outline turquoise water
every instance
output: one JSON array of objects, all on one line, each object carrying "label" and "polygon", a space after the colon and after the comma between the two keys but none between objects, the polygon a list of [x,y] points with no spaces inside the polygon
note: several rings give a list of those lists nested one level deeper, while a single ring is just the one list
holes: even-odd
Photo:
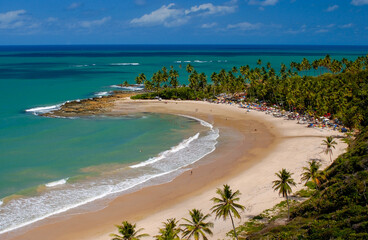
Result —
[{"label": "turquoise water", "polygon": [[333,58],[340,59],[344,57],[353,60],[358,56],[368,54],[368,47],[360,46],[212,46],[172,46],[0,46],[0,198],[3,202],[0,207],[0,233],[8,231],[45,217],[115,193],[123,192],[135,186],[149,184],[153,179],[164,178],[168,180],[178,174],[188,165],[214,150],[218,133],[205,123],[184,117],[156,114],[131,116],[123,118],[94,117],[71,119],[58,119],[39,117],[25,110],[61,104],[66,101],[91,97],[118,89],[115,85],[127,81],[134,84],[134,78],[143,71],[148,77],[163,66],[173,66],[179,70],[181,84],[187,82],[186,64],[190,63],[200,72],[204,72],[208,75],[223,68],[229,70],[234,66],[249,65],[254,68],[259,58],[265,64],[269,61],[277,71],[281,63],[288,64],[292,61],[301,61],[305,56],[310,60],[322,58],[328,53]]}]

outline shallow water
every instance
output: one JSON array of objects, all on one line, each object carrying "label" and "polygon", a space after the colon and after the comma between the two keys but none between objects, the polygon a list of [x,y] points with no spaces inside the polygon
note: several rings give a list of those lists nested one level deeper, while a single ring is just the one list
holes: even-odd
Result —
[{"label": "shallow water", "polygon": [[277,71],[281,63],[288,64],[292,61],[301,61],[303,57],[313,60],[330,54],[332,58],[344,58],[353,59],[368,52],[368,47],[320,46],[199,46],[48,46],[14,47],[0,46],[0,200],[0,232],[7,231],[44,217],[116,192],[121,192],[137,184],[148,184],[154,177],[167,176],[167,180],[179,173],[185,166],[214,150],[218,133],[207,125],[186,117],[154,114],[123,117],[94,117],[70,119],[59,119],[39,117],[33,113],[48,110],[66,101],[104,95],[120,88],[116,85],[126,81],[133,83],[136,76],[143,71],[148,78],[164,65],[168,68],[172,65],[179,70],[181,84],[187,82],[186,64],[190,63],[200,72],[204,72],[208,75],[223,68],[229,70],[234,66],[249,65],[254,68],[260,57],[265,65],[269,61]]}]

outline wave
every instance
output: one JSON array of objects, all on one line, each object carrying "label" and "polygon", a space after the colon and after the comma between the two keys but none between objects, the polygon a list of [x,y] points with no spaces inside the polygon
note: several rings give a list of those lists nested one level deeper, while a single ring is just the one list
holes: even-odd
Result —
[{"label": "wave", "polygon": [[53,111],[60,109],[60,107],[64,104],[60,104],[56,105],[41,107],[37,107],[25,110],[25,112],[28,112],[33,114],[36,115],[47,113]]},{"label": "wave", "polygon": [[90,65],[72,65],[75,67],[79,68],[84,67],[88,67]]},{"label": "wave", "polygon": [[134,86],[124,86],[116,85],[112,85],[109,87],[115,88],[119,88],[129,91],[139,91],[144,90],[144,87],[140,85]]},{"label": "wave", "polygon": [[183,63],[192,63],[190,62],[197,63],[209,63],[207,62],[211,63],[215,62],[222,63],[226,63],[229,61],[227,60],[207,60],[209,61],[203,60],[196,60],[192,61],[188,60],[182,61],[183,60],[178,60],[173,62],[180,64]]},{"label": "wave", "polygon": [[60,179],[62,180],[55,181],[45,184],[46,187],[54,187],[59,185],[63,185],[67,183],[67,180],[70,178],[66,178],[64,179]]},{"label": "wave", "polygon": [[200,122],[201,125],[209,128],[212,130],[213,129],[213,125],[205,121],[195,117],[186,115],[178,114],[176,115],[184,117],[195,120],[199,122]]},{"label": "wave", "polygon": [[131,166],[129,167],[134,168],[136,168],[149,165],[150,164],[154,163],[161,160],[165,158],[170,154],[176,153],[177,152],[182,149],[186,148],[191,142],[198,138],[200,134],[198,132],[197,134],[189,138],[182,141],[182,142],[168,150],[161,153],[156,157],[150,159],[144,162]]},{"label": "wave", "polygon": [[4,205],[3,204],[3,201],[1,199],[0,201],[0,206]]},{"label": "wave", "polygon": [[137,66],[141,64],[139,63],[112,63],[108,65],[112,66]]},{"label": "wave", "polygon": [[98,97],[107,96],[111,95],[113,93],[110,91],[104,91],[102,92],[98,92],[94,94],[94,95]]},{"label": "wave", "polygon": [[89,179],[88,181],[71,182],[66,183],[68,179],[64,179],[46,184],[47,188],[42,192],[36,196],[32,196],[13,199],[1,206],[0,217],[0,234],[14,230],[36,222],[56,214],[62,213],[74,208],[81,206],[102,198],[110,198],[123,192],[127,192],[134,191],[146,186],[163,183],[170,181],[183,172],[190,165],[198,161],[215,150],[219,133],[218,129],[214,129],[211,124],[199,119],[193,117],[182,115],[184,117],[190,118],[198,121],[204,126],[208,128],[181,142],[168,150],[157,155],[156,159],[152,158],[142,163],[119,169],[114,169],[113,173]]}]

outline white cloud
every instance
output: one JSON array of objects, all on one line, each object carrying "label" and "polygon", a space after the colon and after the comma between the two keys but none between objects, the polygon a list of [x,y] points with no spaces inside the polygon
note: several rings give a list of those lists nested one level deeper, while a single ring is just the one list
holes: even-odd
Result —
[{"label": "white cloud", "polygon": [[260,23],[253,24],[248,22],[240,22],[242,23],[232,24],[227,25],[227,29],[239,29],[245,31],[253,30],[258,29],[262,26],[261,25]]},{"label": "white cloud", "polygon": [[351,23],[347,24],[346,24],[339,26],[339,27],[344,29],[353,27],[353,24]]},{"label": "white cloud", "polygon": [[227,6],[223,5],[216,6],[211,3],[205,3],[207,4],[202,4],[198,6],[196,5],[192,7],[188,10],[185,10],[185,14],[189,15],[188,14],[200,12],[200,15],[209,15],[219,13],[224,14],[228,13],[232,13],[236,10],[236,6],[235,5],[231,6]]},{"label": "white cloud", "polygon": [[25,10],[21,9],[22,10],[11,11],[3,13],[0,13],[0,29],[11,29],[23,26],[24,25],[23,16],[26,12]]},{"label": "white cloud", "polygon": [[278,2],[278,0],[263,0],[265,1],[257,0],[251,0],[247,3],[250,5],[254,5],[267,6],[273,6],[277,4]]},{"label": "white cloud", "polygon": [[188,20],[185,16],[184,11],[182,10],[173,8],[176,4],[172,3],[168,5],[164,5],[160,8],[148,14],[146,14],[139,18],[135,18],[130,21],[131,24],[136,25],[145,26],[160,25],[162,24],[168,27],[173,26],[181,25],[187,22]]},{"label": "white cloud", "polygon": [[234,12],[236,10],[237,6],[236,7],[237,0],[232,0],[229,2],[225,3],[225,5],[214,5],[211,3],[207,3],[199,5],[195,5],[188,9],[182,9],[176,8],[174,3],[169,3],[171,4],[161,6],[160,8],[142,16],[141,17],[132,19],[130,22],[132,25],[141,26],[146,26],[163,25],[167,27],[179,26],[187,23],[190,19],[194,17],[211,15],[216,14],[226,14]]},{"label": "white cloud", "polygon": [[317,32],[315,33],[325,33],[330,31],[327,29],[320,29],[315,31]]},{"label": "white cloud", "polygon": [[79,26],[84,28],[88,28],[100,26],[104,24],[110,20],[111,20],[111,19],[110,15],[109,17],[105,17],[101,19],[89,21],[83,21],[79,22]]},{"label": "white cloud", "polygon": [[75,2],[71,4],[66,8],[69,10],[77,9],[78,8],[82,6],[82,3]]},{"label": "white cloud", "polygon": [[356,6],[367,5],[368,4],[368,0],[352,0],[351,3],[351,4]]},{"label": "white cloud", "polygon": [[340,7],[337,5],[331,5],[333,6],[329,6],[326,10],[327,12],[331,12],[336,10]]},{"label": "white cloud", "polygon": [[212,28],[218,25],[217,24],[216,22],[212,22],[214,23],[202,24],[201,28]]}]

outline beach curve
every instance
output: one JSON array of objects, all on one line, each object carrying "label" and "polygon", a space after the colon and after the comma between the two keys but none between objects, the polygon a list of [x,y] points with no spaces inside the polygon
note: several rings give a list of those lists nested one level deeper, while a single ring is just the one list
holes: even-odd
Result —
[{"label": "beach curve", "polygon": [[[283,167],[299,169],[308,159],[303,153],[317,152],[321,140],[316,140],[330,134],[326,131],[322,132],[315,129],[307,129],[295,124],[295,122],[275,119],[262,113],[255,112],[247,113],[242,109],[231,106],[189,101],[137,101],[117,100],[109,113],[118,115],[125,112],[128,104],[129,111],[165,113],[188,115],[214,124],[221,132],[220,144],[216,150],[194,165],[193,174],[185,173],[168,183],[143,189],[137,192],[119,197],[109,204],[105,209],[96,212],[63,217],[30,229],[26,233],[27,239],[42,239],[52,232],[56,239],[109,239],[108,234],[114,231],[114,225],[124,220],[138,221],[139,227],[143,227],[152,235],[156,234],[160,222],[172,217],[179,219],[187,214],[187,210],[196,207],[208,212],[211,204],[209,200],[214,195],[215,189],[225,183],[240,189],[243,194],[242,199],[247,208],[242,217],[267,208],[281,199],[271,191],[268,180],[272,178],[274,173]],[[216,237],[225,237],[225,233],[230,230],[230,224],[217,220],[214,233]],[[252,182],[251,186],[243,187],[243,182],[249,181],[249,175],[258,178],[262,171],[262,178],[253,182],[264,183],[256,186]],[[293,163],[284,157],[285,149],[298,161]],[[306,139],[302,137],[304,132],[313,136],[306,144]],[[24,239],[24,235],[13,236],[9,235],[9,239]],[[305,147],[305,151],[300,151],[300,147]],[[258,200],[261,195],[263,201]],[[340,145],[338,150],[342,151]]]}]

